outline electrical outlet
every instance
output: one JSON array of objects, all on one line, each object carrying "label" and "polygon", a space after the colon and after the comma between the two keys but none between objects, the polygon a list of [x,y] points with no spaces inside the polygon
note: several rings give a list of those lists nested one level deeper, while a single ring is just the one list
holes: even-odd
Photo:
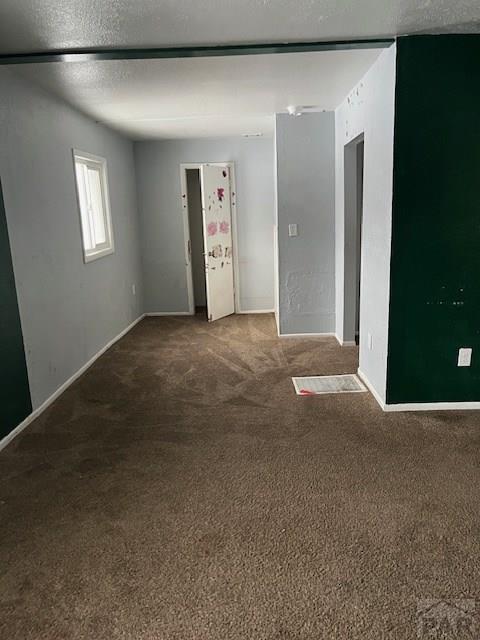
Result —
[{"label": "electrical outlet", "polygon": [[289,237],[294,237],[298,236],[298,228],[297,224],[289,224],[288,227]]},{"label": "electrical outlet", "polygon": [[373,349],[373,343],[372,334],[368,333],[367,335],[367,339],[368,349],[371,350]]},{"label": "electrical outlet", "polygon": [[133,295],[136,295],[136,285],[134,284],[132,284],[132,291]]},{"label": "electrical outlet", "polygon": [[457,366],[460,367],[467,367],[471,366],[472,348],[460,348],[458,352],[458,361]]}]

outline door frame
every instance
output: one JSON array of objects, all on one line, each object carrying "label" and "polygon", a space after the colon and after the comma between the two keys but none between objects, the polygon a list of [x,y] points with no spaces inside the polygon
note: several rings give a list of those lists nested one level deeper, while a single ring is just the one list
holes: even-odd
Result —
[{"label": "door frame", "polygon": [[234,300],[235,314],[241,313],[239,298],[239,271],[238,252],[237,229],[237,212],[236,203],[237,195],[235,175],[235,165],[233,161],[229,162],[218,162],[180,163],[180,177],[181,191],[180,196],[183,222],[184,240],[184,250],[187,286],[189,315],[195,315],[195,309],[192,266],[189,248],[190,243],[189,215],[186,171],[189,169],[199,169],[203,165],[229,167],[231,204],[231,222],[232,238],[233,260]]},{"label": "door frame", "polygon": [[[356,306],[359,301],[359,333],[361,333],[361,319],[362,291],[363,251],[364,243],[363,236],[360,234],[360,243],[358,243],[358,234],[361,230],[363,225],[363,210],[360,222],[358,216],[359,181],[358,166],[358,148],[360,144],[364,143],[363,172],[365,171],[365,132],[363,131],[343,146],[344,179],[343,183],[344,199],[344,212],[343,223],[344,227],[343,250],[343,293],[342,346],[356,346]],[[352,246],[355,247],[355,263],[351,262]],[[360,264],[359,284],[357,278],[357,260]]]}]

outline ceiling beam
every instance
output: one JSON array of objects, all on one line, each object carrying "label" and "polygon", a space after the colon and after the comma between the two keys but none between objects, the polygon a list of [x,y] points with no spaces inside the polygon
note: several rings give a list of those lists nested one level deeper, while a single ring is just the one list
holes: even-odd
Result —
[{"label": "ceiling beam", "polygon": [[394,42],[393,38],[349,40],[314,42],[298,42],[276,43],[200,46],[155,48],[124,48],[55,50],[43,52],[8,54],[0,54],[0,65],[26,64],[54,62],[98,61],[107,60],[136,60],[225,56],[292,53],[387,48]]}]

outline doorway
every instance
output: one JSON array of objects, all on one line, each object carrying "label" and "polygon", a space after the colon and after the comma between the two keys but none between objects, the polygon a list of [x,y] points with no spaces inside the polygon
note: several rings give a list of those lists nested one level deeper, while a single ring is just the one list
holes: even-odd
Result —
[{"label": "doorway", "polygon": [[189,305],[190,314],[199,313],[211,321],[217,320],[236,312],[235,284],[236,262],[235,229],[236,217],[233,163],[206,163],[202,164],[181,164],[182,199],[184,222],[185,244]]},{"label": "doorway", "polygon": [[344,313],[343,344],[348,345],[359,344],[360,336],[361,281],[362,243],[363,200],[364,164],[364,137],[363,133],[344,146],[344,205],[345,209],[344,224]]},{"label": "doorway", "polygon": [[188,218],[190,250],[190,257],[193,285],[194,309],[196,314],[201,314],[207,317],[206,291],[205,275],[204,242],[202,216],[202,198],[200,176],[200,169],[186,169],[186,181],[188,208]]}]

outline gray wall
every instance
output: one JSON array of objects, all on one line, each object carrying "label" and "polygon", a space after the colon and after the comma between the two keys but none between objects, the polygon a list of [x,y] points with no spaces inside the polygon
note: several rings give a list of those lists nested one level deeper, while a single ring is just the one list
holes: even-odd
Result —
[{"label": "gray wall", "polygon": [[[329,333],[334,331],[335,269],[334,238],[335,217],[334,202],[334,157],[335,141],[334,112],[323,112],[294,117],[279,113],[276,118],[277,204],[278,228],[279,296],[279,322],[281,334],[302,333]],[[288,237],[288,223],[296,223],[298,227],[298,237]]]},{"label": "gray wall", "polygon": [[[394,114],[396,48],[393,44],[389,49],[383,51],[372,67],[335,112],[336,140],[336,159],[335,163],[336,181],[336,227],[335,232],[336,254],[336,332],[340,341],[344,340],[344,317],[349,312],[345,308],[345,266],[350,258],[348,251],[348,229],[346,237],[344,167],[344,147],[359,135],[364,133],[364,166],[360,312],[360,371],[381,400],[385,401],[386,385],[388,329],[390,289],[390,265],[392,210]],[[369,333],[371,337],[371,349],[368,340]]]},{"label": "gray wall", "polygon": [[215,139],[181,140],[135,143],[137,183],[141,221],[145,306],[146,312],[188,312],[187,284],[184,249],[184,237],[181,202],[180,163],[235,162],[237,197],[237,231],[239,272],[238,276],[240,309],[244,311],[274,309],[274,291],[273,236],[274,214],[273,146],[271,138],[219,138]]},{"label": "gray wall", "polygon": [[[0,68],[0,168],[25,347],[33,407],[37,407],[78,370],[100,349],[139,316],[142,310],[141,274],[134,166],[132,144],[104,127],[96,124],[68,106],[28,84],[6,68]],[[107,161],[115,248],[114,254],[84,265],[72,159],[72,146],[105,157]],[[133,295],[132,284],[136,284],[137,294]]]}]

